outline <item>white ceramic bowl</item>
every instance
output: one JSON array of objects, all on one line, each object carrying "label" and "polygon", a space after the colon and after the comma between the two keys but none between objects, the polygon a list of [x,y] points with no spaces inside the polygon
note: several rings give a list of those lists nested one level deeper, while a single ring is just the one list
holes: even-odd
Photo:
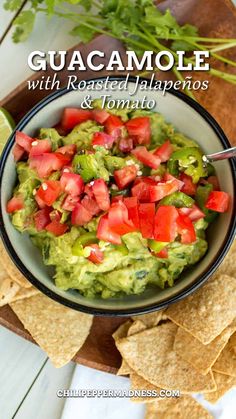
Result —
[{"label": "white ceramic bowl", "polygon": [[[55,286],[52,276],[52,270],[44,265],[39,251],[32,243],[26,234],[21,234],[14,228],[6,211],[6,204],[11,195],[16,179],[15,165],[11,151],[14,141],[14,131],[3,152],[0,165],[0,192],[1,196],[0,211],[0,227],[3,241],[13,261],[30,282],[48,296],[63,304],[78,310],[90,313],[104,315],[127,315],[147,312],[162,308],[188,295],[200,286],[215,270],[222,261],[228,250],[235,234],[236,227],[234,202],[236,186],[235,163],[225,160],[215,164],[221,188],[232,196],[230,211],[220,216],[212,225],[208,231],[209,250],[205,257],[198,263],[190,269],[183,273],[173,288],[162,290],[155,288],[150,288],[140,295],[129,296],[119,299],[112,299],[104,300],[100,298],[88,299],[82,296],[76,291],[62,291]],[[166,120],[174,125],[176,129],[197,141],[206,154],[219,151],[230,146],[229,142],[221,129],[213,118],[198,104],[185,95],[175,91],[168,92],[164,96],[161,91],[156,92],[152,91],[147,92],[138,90],[132,99],[142,99],[145,94],[150,99],[156,100],[156,106],[153,110],[162,113]],[[54,93],[39,103],[21,120],[16,129],[22,130],[27,134],[33,136],[40,127],[52,127],[59,121],[62,111],[66,107],[79,107],[85,95],[89,94],[94,98],[98,97],[102,92],[90,91],[67,90],[65,89]],[[125,99],[130,98],[127,92],[115,90],[117,91],[105,92],[115,98]],[[130,78],[130,89],[135,80]]]}]

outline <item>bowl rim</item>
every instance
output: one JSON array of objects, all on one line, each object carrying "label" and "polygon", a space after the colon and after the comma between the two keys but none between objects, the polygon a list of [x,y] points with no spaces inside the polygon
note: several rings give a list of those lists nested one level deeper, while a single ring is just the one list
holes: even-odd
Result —
[{"label": "bowl rim", "polygon": [[[3,209],[0,199],[0,235],[7,251],[13,262],[23,275],[38,289],[47,296],[67,307],[89,314],[103,316],[112,316],[123,317],[148,313],[163,309],[169,305],[177,302],[188,296],[206,282],[209,276],[213,274],[226,255],[232,243],[236,233],[236,217],[232,216],[235,212],[236,206],[235,200],[233,203],[233,210],[228,231],[224,241],[214,259],[201,275],[196,279],[194,283],[186,287],[178,294],[159,303],[152,303],[136,308],[130,308],[117,310],[115,309],[103,309],[85,306],[83,304],[71,301],[59,295],[40,282],[25,266],[17,254],[11,243],[4,225],[3,218]],[[2,180],[6,161],[14,142],[15,132],[24,128],[31,119],[43,108],[54,100],[74,90],[73,87],[69,89],[65,87],[47,96],[34,106],[19,122],[11,134],[3,150],[0,161],[0,197],[2,190]],[[226,148],[232,147],[230,143],[222,129],[210,113],[197,102],[185,94],[172,88],[168,92],[183,101],[201,116],[211,127],[219,139],[223,147]],[[234,195],[236,195],[236,162],[232,158],[229,162],[233,179]],[[103,76],[84,80],[86,86],[91,82],[96,82],[105,80],[108,76]],[[127,75],[119,75],[115,76],[110,76],[109,80],[113,81],[117,80],[121,81],[126,79]],[[150,86],[151,80],[143,77],[139,77],[139,83],[143,80],[147,82],[147,86]],[[129,76],[128,82],[135,83],[138,78],[134,76]],[[160,88],[163,90],[163,83]]]}]

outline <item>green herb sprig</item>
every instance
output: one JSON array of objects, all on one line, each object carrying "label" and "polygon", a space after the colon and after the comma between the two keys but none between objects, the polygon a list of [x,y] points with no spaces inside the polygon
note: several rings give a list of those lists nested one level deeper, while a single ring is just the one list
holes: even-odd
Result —
[{"label": "green herb sprig", "polygon": [[[224,63],[228,66],[236,67],[235,62],[219,54],[219,52],[236,46],[236,39],[209,38],[199,36],[197,27],[189,24],[179,25],[169,9],[163,13],[157,9],[152,0],[69,0],[65,1],[59,0],[30,0],[30,9],[21,11],[14,22],[15,28],[13,35],[13,42],[21,42],[27,39],[33,29],[37,13],[45,13],[49,18],[55,15],[63,19],[71,20],[75,25],[70,33],[80,38],[82,42],[87,43],[97,34],[105,34],[123,42],[127,49],[133,49],[139,57],[147,50],[151,50],[157,53],[163,50],[171,51],[176,60],[173,71],[178,80],[183,81],[183,76],[177,69],[177,50],[182,50],[189,52],[199,50],[208,50],[213,58]],[[236,85],[236,74],[224,71],[211,67],[207,73]],[[5,0],[5,9],[14,11],[18,9],[22,0]],[[194,63],[193,57],[184,58],[184,64]],[[194,96],[188,89],[187,94]]]}]

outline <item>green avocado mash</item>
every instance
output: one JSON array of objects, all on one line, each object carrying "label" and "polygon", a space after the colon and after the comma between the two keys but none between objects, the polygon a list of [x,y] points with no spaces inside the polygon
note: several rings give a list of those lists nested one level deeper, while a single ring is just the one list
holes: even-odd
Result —
[{"label": "green avocado mash", "polygon": [[[54,279],[57,287],[64,290],[75,289],[86,297],[92,298],[98,295],[104,298],[119,297],[123,295],[140,294],[150,285],[162,289],[173,286],[176,280],[180,278],[183,270],[197,263],[207,252],[207,244],[205,231],[216,213],[205,208],[206,197],[213,187],[200,184],[201,179],[208,176],[207,169],[201,165],[200,158],[202,153],[195,142],[175,130],[173,126],[165,121],[161,114],[143,110],[133,111],[112,111],[104,110],[119,119],[123,125],[121,130],[116,131],[116,137],[111,147],[92,144],[94,133],[105,133],[109,136],[114,135],[105,124],[89,119],[77,124],[63,135],[54,128],[41,128],[38,137],[38,142],[48,140],[52,150],[45,153],[49,156],[54,153],[68,159],[68,163],[63,163],[65,168],[55,166],[49,175],[43,178],[34,155],[16,163],[18,182],[14,191],[14,196],[23,199],[24,207],[11,212],[12,224],[21,232],[28,232],[33,242],[41,251],[44,264],[54,267]],[[176,212],[182,209],[188,214],[198,205],[201,216],[191,220],[193,240],[186,241],[178,230],[174,239],[157,241],[154,236],[147,236],[137,228],[122,234],[116,232],[118,243],[102,239],[98,233],[101,219],[109,219],[108,211],[101,210],[101,191],[94,191],[93,187],[95,180],[102,180],[109,192],[109,199],[121,199],[134,196],[133,187],[145,177],[150,185],[156,182],[173,182],[166,175],[178,177],[181,173],[190,177],[197,190],[196,196],[183,190],[172,190],[157,201],[150,200],[156,211],[160,206],[175,208]],[[146,164],[142,158],[140,160],[130,152],[126,152],[119,146],[121,139],[130,137],[127,122],[133,119],[149,117],[150,123],[150,141],[143,144],[141,140],[131,136],[135,146],[144,146],[149,154],[169,140],[172,148],[171,158],[161,163],[158,167]],[[82,179],[83,188],[79,196],[67,189],[60,179],[64,174],[72,173]],[[137,178],[123,187],[119,186],[116,175],[128,167],[137,170]],[[44,190],[50,186],[52,181],[54,185],[61,185],[62,189],[53,202],[49,202],[49,194],[44,198]],[[77,150],[71,158],[65,147],[74,144]],[[82,205],[86,218],[84,223],[78,222]],[[89,257],[98,249],[101,260]],[[55,230],[55,226],[64,227],[63,231]],[[101,102],[96,101],[95,105],[98,110]],[[139,196],[140,202],[149,202]],[[88,213],[93,210],[93,215],[89,218]],[[130,221],[125,220],[124,225],[129,225]],[[189,155],[196,157],[189,161]],[[120,179],[124,182],[125,173]]]}]

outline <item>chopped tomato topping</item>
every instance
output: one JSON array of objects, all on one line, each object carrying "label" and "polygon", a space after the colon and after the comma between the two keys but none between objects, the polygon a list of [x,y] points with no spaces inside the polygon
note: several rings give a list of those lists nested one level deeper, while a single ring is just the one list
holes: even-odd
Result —
[{"label": "chopped tomato topping", "polygon": [[11,213],[15,211],[20,210],[24,208],[24,202],[22,197],[20,196],[13,196],[8,202],[6,207],[7,213]]},{"label": "chopped tomato topping", "polygon": [[47,225],[45,229],[49,232],[50,232],[56,236],[59,236],[65,234],[68,229],[68,226],[65,224],[63,224],[56,220],[53,220],[52,222]]},{"label": "chopped tomato topping", "polygon": [[131,166],[126,166],[119,170],[115,170],[114,173],[114,175],[115,181],[119,189],[121,190],[127,187],[130,183],[134,181],[137,175],[137,169],[135,165],[129,165]]},{"label": "chopped tomato topping", "polygon": [[59,181],[48,180],[48,181],[43,182],[37,191],[36,196],[37,197],[45,204],[49,206],[51,206],[56,200],[59,196],[61,192],[61,188],[60,183]]},{"label": "chopped tomato topping", "polygon": [[227,211],[229,206],[229,202],[230,198],[228,193],[221,191],[211,191],[209,195],[207,201],[205,205],[207,209],[214,210],[212,211],[220,212],[222,213]]},{"label": "chopped tomato topping", "polygon": [[51,143],[48,139],[40,140],[35,139],[31,144],[31,150],[30,148],[29,158],[33,157],[34,156],[38,156],[44,153],[51,152]]},{"label": "chopped tomato topping", "polygon": [[56,152],[62,154],[71,159],[72,159],[77,150],[77,146],[74,144],[70,144],[68,145],[67,145],[60,147],[56,150]]},{"label": "chopped tomato topping", "polygon": [[174,206],[160,206],[157,210],[155,217],[154,226],[154,239],[157,241],[167,242],[171,242],[174,241],[177,235],[177,219],[179,215],[178,212]]},{"label": "chopped tomato topping", "polygon": [[98,264],[102,263],[103,259],[104,259],[104,255],[102,251],[97,244],[90,244],[89,246],[85,246],[85,247],[89,247],[91,250],[91,252],[89,256],[88,255],[88,259],[92,262],[96,264]]},{"label": "chopped tomato topping", "polygon": [[65,108],[63,112],[61,123],[62,130],[63,129],[67,131],[72,129],[77,125],[90,119],[93,119],[93,115],[91,111],[77,108]]},{"label": "chopped tomato topping", "polygon": [[177,230],[181,237],[181,243],[186,244],[191,243],[196,241],[196,235],[194,227],[192,222],[190,218],[186,215],[179,215],[179,216],[177,219]]},{"label": "chopped tomato topping", "polygon": [[153,169],[157,169],[160,166],[161,160],[159,157],[152,153],[147,150],[145,146],[140,146],[142,147],[138,147],[131,151],[132,154],[140,161],[147,166],[153,168]]},{"label": "chopped tomato topping", "polygon": [[49,207],[45,207],[45,208],[40,210],[36,212],[34,216],[35,226],[38,232],[44,230],[47,225],[51,222],[50,213],[52,210],[53,209]]},{"label": "chopped tomato topping", "polygon": [[150,187],[156,185],[156,182],[152,179],[148,177],[140,177],[135,180],[134,185],[131,190],[132,196],[136,196],[140,202],[150,202]]},{"label": "chopped tomato topping", "polygon": [[73,210],[78,202],[79,202],[79,198],[80,197],[76,196],[67,195],[62,205],[62,209],[66,210],[67,211],[73,211]]},{"label": "chopped tomato topping", "polygon": [[15,140],[18,145],[22,147],[25,151],[29,153],[31,149],[31,145],[34,140],[34,139],[30,137],[24,133],[19,131],[16,131]]},{"label": "chopped tomato topping", "polygon": [[167,141],[160,146],[160,147],[155,150],[154,155],[157,155],[161,160],[161,162],[166,162],[168,161],[170,157],[173,152],[173,146],[169,140],[167,140]]},{"label": "chopped tomato topping", "polygon": [[119,150],[123,153],[127,153],[131,152],[131,151],[134,147],[133,141],[132,138],[122,138],[119,142]]},{"label": "chopped tomato topping", "polygon": [[163,177],[163,181],[175,181],[178,186],[178,190],[181,190],[184,184],[184,182],[182,180],[178,179],[167,172],[166,172]]},{"label": "chopped tomato topping", "polygon": [[122,195],[115,195],[117,196],[113,196],[111,200],[111,203],[114,203],[119,201],[123,201],[124,200],[124,196]]},{"label": "chopped tomato topping", "polygon": [[138,206],[138,200],[136,196],[132,197],[130,197],[124,198],[124,203],[128,210],[128,216],[129,220],[131,220],[136,228],[139,229],[140,227],[139,217]]},{"label": "chopped tomato topping", "polygon": [[97,132],[93,134],[92,143],[93,146],[99,145],[97,146],[102,146],[107,149],[111,149],[115,140],[115,138],[110,135],[103,132]]},{"label": "chopped tomato topping", "polygon": [[75,207],[72,212],[71,219],[72,224],[75,225],[83,226],[83,225],[88,223],[92,218],[92,213],[87,210],[81,203],[77,203]]},{"label": "chopped tomato topping", "polygon": [[50,214],[50,220],[52,221],[56,220],[54,221],[60,221],[61,219],[62,213],[59,211],[55,209],[51,211]]},{"label": "chopped tomato topping", "polygon": [[123,125],[122,119],[115,115],[110,115],[108,119],[106,119],[105,124],[105,131],[116,139],[120,136],[121,132],[121,127],[122,129]]},{"label": "chopped tomato topping", "polygon": [[111,115],[106,111],[103,109],[95,109],[93,110],[92,111],[93,119],[100,124],[102,124],[102,126],[109,117]]},{"label": "chopped tomato topping", "polygon": [[61,187],[63,191],[64,191],[71,196],[78,196],[83,192],[84,188],[84,182],[82,178],[79,174],[71,173],[64,172],[61,177],[60,180]]},{"label": "chopped tomato topping", "polygon": [[94,216],[99,214],[101,210],[98,205],[95,199],[94,198],[87,195],[85,195],[81,202],[82,205]]},{"label": "chopped tomato topping", "polygon": [[194,204],[191,208],[183,207],[178,209],[179,213],[183,215],[187,215],[190,219],[190,220],[194,221],[198,221],[200,219],[205,217],[205,215],[203,211],[201,211],[201,210],[198,206]]},{"label": "chopped tomato topping", "polygon": [[92,191],[94,195],[96,201],[98,205],[101,210],[106,211],[109,209],[110,205],[109,191],[107,185],[103,179],[101,178],[102,179],[97,179],[92,182]]},{"label": "chopped tomato topping", "polygon": [[29,160],[29,164],[30,168],[35,169],[40,177],[43,178],[50,176],[50,174],[54,171],[60,170],[65,165],[69,162],[67,157],[66,156],[59,153],[42,153],[44,154],[38,156],[34,156]]},{"label": "chopped tomato topping", "polygon": [[174,192],[178,191],[179,185],[175,180],[170,180],[166,182],[160,182],[156,185],[154,186],[150,186],[150,200],[151,202],[155,202],[160,200],[166,196],[171,194]]},{"label": "chopped tomato topping", "polygon": [[101,240],[109,242],[114,244],[118,244],[118,245],[122,243],[121,240],[120,235],[116,233],[110,228],[108,219],[108,215],[106,214],[100,218],[97,231],[97,238]]},{"label": "chopped tomato topping", "polygon": [[185,174],[186,173],[181,173],[179,177],[180,179],[183,183],[183,185],[181,189],[182,192],[188,195],[193,196],[195,195],[197,187],[197,184],[194,184],[191,177]]},{"label": "chopped tomato topping", "polygon": [[145,238],[149,238],[149,239],[153,238],[154,221],[155,215],[155,204],[153,203],[143,203],[138,206],[139,217],[141,234]]},{"label": "chopped tomato topping", "polygon": [[21,160],[25,153],[25,149],[18,144],[16,142],[13,147],[13,153],[14,159],[17,163],[20,159]]},{"label": "chopped tomato topping", "polygon": [[134,140],[136,144],[148,144],[150,143],[151,135],[150,118],[148,117],[138,117],[130,120],[125,124],[126,128],[127,129],[129,134]]},{"label": "chopped tomato topping", "polygon": [[136,229],[133,224],[129,219],[128,210],[124,203],[121,201],[118,202],[113,204],[112,205],[109,210],[108,215],[108,220],[110,229],[114,232],[120,235],[122,235],[135,231]]},{"label": "chopped tomato topping", "polygon": [[159,252],[154,255],[157,256],[159,258],[164,258],[162,259],[168,258],[168,250],[166,247],[164,248]]}]

